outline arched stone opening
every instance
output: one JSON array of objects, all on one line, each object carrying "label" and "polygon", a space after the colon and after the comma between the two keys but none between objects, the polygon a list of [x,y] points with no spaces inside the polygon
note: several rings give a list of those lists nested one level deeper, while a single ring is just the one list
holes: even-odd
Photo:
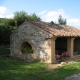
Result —
[{"label": "arched stone opening", "polygon": [[22,54],[27,53],[28,53],[32,54],[33,52],[33,50],[31,44],[28,42],[23,42],[21,46],[21,52]]},{"label": "arched stone opening", "polygon": [[35,60],[36,58],[36,54],[35,56],[34,50],[32,45],[29,41],[25,41],[21,44],[20,51],[22,55],[22,59],[27,59],[29,61]]},{"label": "arched stone opening", "polygon": [[67,51],[67,38],[64,37],[60,37],[56,39],[55,47],[56,51],[56,55],[57,54],[61,55],[63,51],[64,52]]}]

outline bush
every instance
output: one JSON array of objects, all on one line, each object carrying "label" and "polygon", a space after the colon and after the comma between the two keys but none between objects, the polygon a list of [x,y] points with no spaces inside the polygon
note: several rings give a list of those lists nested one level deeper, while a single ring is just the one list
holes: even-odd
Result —
[{"label": "bush", "polygon": [[0,55],[6,54],[10,54],[10,48],[9,48],[4,47],[0,48]]},{"label": "bush", "polygon": [[22,52],[25,53],[32,53],[33,51],[31,47],[26,47],[22,49]]}]

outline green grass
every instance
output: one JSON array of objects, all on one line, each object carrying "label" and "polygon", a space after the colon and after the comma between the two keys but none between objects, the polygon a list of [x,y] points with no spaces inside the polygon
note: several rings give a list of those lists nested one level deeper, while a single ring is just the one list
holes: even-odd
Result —
[{"label": "green grass", "polygon": [[0,57],[0,80],[62,80],[66,77],[71,75],[75,73],[79,73],[80,71],[80,62],[75,63],[68,65],[60,67],[54,70],[49,71],[48,69],[47,71],[47,65],[43,63],[35,61],[36,62],[29,62],[18,60],[14,60],[7,58]]},{"label": "green grass", "polygon": [[0,55],[6,54],[10,54],[10,48],[9,48],[4,47],[0,48]]}]

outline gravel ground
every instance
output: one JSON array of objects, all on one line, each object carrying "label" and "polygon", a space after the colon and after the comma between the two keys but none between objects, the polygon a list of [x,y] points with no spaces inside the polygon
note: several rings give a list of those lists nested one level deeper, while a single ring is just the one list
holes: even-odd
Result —
[{"label": "gravel ground", "polygon": [[71,76],[66,78],[65,80],[80,80],[80,72],[79,74],[75,74]]}]

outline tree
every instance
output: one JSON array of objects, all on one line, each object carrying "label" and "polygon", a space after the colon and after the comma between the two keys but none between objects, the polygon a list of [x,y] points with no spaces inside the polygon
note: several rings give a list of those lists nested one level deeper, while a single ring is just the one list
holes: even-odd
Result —
[{"label": "tree", "polygon": [[52,25],[55,23],[52,21],[49,23]]},{"label": "tree", "polygon": [[28,20],[35,21],[41,21],[41,18],[39,17],[34,13],[29,15],[28,14],[28,18],[27,16]]},{"label": "tree", "polygon": [[41,21],[40,17],[39,17],[34,13],[30,15],[29,16],[26,12],[22,11],[19,11],[21,12],[15,12],[14,15],[13,19],[4,18],[0,18],[0,39],[1,37],[0,41],[0,45],[3,44],[5,45],[10,44],[10,36],[13,31],[23,23],[26,19],[29,20],[37,21]]},{"label": "tree", "polygon": [[0,35],[1,39],[0,40],[0,44],[5,44],[6,45],[10,43],[10,35],[14,29],[15,23],[13,19],[3,18],[5,19],[2,19],[1,23],[0,21]]},{"label": "tree", "polygon": [[15,12],[14,15],[14,20],[17,27],[19,27],[27,18],[27,20],[36,21],[41,21],[41,18],[39,17],[34,13],[29,15],[25,12],[23,11],[19,11],[21,12]]},{"label": "tree", "polygon": [[58,23],[62,25],[66,25],[66,19],[63,19],[61,15],[60,15],[58,19]]},{"label": "tree", "polygon": [[5,45],[10,43],[10,34],[12,33],[10,28],[8,26],[0,25],[0,35],[1,39],[0,40],[0,44],[5,44]]},{"label": "tree", "polygon": [[13,19],[4,18],[3,21],[4,25],[7,26],[15,26],[15,23]]},{"label": "tree", "polygon": [[28,16],[26,12],[22,11],[18,12],[15,12],[14,15],[14,19],[16,26],[20,26],[25,20],[26,18],[27,20],[27,16]]}]

